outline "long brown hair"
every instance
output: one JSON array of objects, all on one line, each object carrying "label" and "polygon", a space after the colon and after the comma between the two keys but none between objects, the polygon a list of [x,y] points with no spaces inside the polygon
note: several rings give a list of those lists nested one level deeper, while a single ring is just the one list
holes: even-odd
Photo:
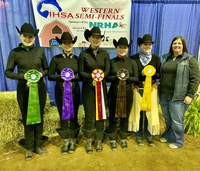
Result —
[{"label": "long brown hair", "polygon": [[183,47],[183,52],[187,52],[188,54],[188,48],[187,47],[185,38],[182,36],[178,36],[174,37],[171,43],[169,51],[170,54],[173,55],[172,45],[174,41],[177,41],[175,40],[180,39],[182,41]]}]

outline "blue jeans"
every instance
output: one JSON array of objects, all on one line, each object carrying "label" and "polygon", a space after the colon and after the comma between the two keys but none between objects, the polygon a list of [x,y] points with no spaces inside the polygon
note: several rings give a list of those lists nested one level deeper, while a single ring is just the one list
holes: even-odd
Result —
[{"label": "blue jeans", "polygon": [[170,97],[167,98],[162,96],[160,98],[160,102],[164,119],[165,119],[166,126],[166,130],[164,132],[162,136],[164,138],[168,141],[180,147],[183,146],[184,138],[184,115],[187,108],[189,106],[182,101],[175,101]]}]

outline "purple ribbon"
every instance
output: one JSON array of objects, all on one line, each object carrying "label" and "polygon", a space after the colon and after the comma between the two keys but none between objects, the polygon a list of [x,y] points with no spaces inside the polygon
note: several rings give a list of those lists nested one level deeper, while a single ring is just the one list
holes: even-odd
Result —
[{"label": "purple ribbon", "polygon": [[61,71],[61,77],[64,81],[64,87],[63,96],[62,113],[62,120],[68,120],[72,118],[74,118],[74,112],[73,97],[72,92],[71,79],[73,79],[74,75],[73,69],[72,71],[70,68],[66,68]]}]

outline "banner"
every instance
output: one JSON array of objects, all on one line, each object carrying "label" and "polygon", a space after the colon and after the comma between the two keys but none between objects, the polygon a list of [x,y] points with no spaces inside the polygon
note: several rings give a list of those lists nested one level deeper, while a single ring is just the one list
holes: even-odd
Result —
[{"label": "banner", "polygon": [[57,46],[59,45],[55,38],[56,36],[60,38],[63,32],[69,31],[73,37],[77,35],[78,39],[74,46],[75,47],[86,47],[90,44],[84,39],[84,32],[86,29],[90,29],[94,26],[99,27],[104,37],[102,41],[101,47],[106,47],[113,48],[113,39],[117,40],[121,37],[126,37],[128,40],[130,36],[130,27],[131,5],[131,0],[32,0],[32,4],[37,27],[40,31],[38,37],[39,35],[40,46],[46,47]]}]

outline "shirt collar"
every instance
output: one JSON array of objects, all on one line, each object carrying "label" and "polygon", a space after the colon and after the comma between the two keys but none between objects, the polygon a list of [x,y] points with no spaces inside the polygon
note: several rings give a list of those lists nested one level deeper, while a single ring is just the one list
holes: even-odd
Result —
[{"label": "shirt collar", "polygon": [[65,58],[71,59],[73,56],[73,54],[70,54],[69,57],[66,53],[62,52],[62,56]]},{"label": "shirt collar", "polygon": [[127,57],[121,58],[117,56],[117,61],[124,62],[125,62],[125,58]]}]

